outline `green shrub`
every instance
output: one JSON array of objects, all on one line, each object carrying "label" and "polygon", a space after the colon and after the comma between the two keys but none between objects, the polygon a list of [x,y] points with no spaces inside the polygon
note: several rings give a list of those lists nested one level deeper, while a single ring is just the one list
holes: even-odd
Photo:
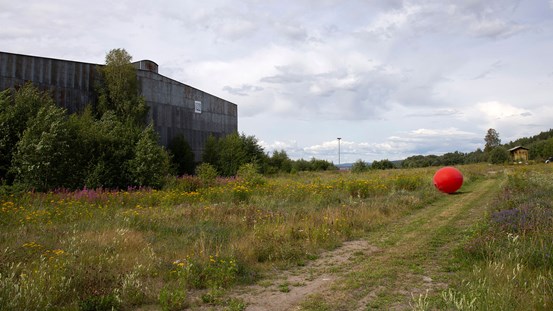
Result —
[{"label": "green shrub", "polygon": [[135,154],[133,159],[128,163],[135,182],[138,186],[145,186],[157,188],[161,188],[166,178],[169,173],[170,163],[169,157],[164,148],[157,143],[157,135],[152,126],[150,124],[142,133],[135,147]]},{"label": "green shrub", "polygon": [[188,305],[187,295],[186,288],[177,286],[164,286],[160,292],[159,297],[159,302],[163,311],[176,311],[186,309]]},{"label": "green shrub", "polygon": [[13,154],[17,143],[20,139],[27,126],[28,120],[35,117],[39,109],[45,106],[53,106],[54,104],[51,98],[42,93],[35,87],[31,83],[27,83],[20,89],[12,94],[10,89],[0,92],[0,180],[4,180],[9,179],[10,184],[13,180],[13,176],[9,174]]},{"label": "green shrub", "polygon": [[352,173],[359,173],[367,171],[369,169],[369,165],[365,162],[363,160],[359,159],[352,165],[351,170]]},{"label": "green shrub", "polygon": [[489,158],[489,162],[493,164],[501,164],[506,163],[510,161],[510,155],[508,150],[502,147],[496,147],[490,151]]},{"label": "green shrub", "polygon": [[177,176],[188,175],[193,175],[195,166],[194,158],[194,154],[191,147],[182,134],[181,134],[174,137],[171,141],[168,146],[168,150],[171,152],[173,165],[175,166]]},{"label": "green shrub", "polygon": [[255,164],[251,163],[246,163],[248,164],[243,164],[239,169],[237,173],[237,177],[238,177],[245,182],[250,185],[261,185],[266,183],[266,181],[260,173],[258,173],[258,170]]},{"label": "green shrub", "polygon": [[370,168],[373,169],[379,169],[383,170],[396,168],[395,167],[395,166],[392,162],[387,159],[383,159],[385,160],[377,161],[373,161],[371,164]]},{"label": "green shrub", "polygon": [[90,160],[90,165],[85,182],[86,187],[91,188],[126,188],[134,183],[133,175],[130,170],[129,163],[135,157],[136,151],[136,145],[140,136],[144,134],[140,127],[136,126],[131,123],[124,123],[118,120],[116,115],[111,112],[106,112],[99,121],[94,122],[94,132],[88,134],[91,153],[95,154]]},{"label": "green shrub", "polygon": [[235,258],[229,257],[208,256],[210,257],[204,259],[198,258],[188,258],[174,262],[175,267],[173,273],[178,282],[185,283],[187,287],[199,289],[208,288],[216,289],[221,288],[227,288],[237,280],[239,269]]},{"label": "green shrub", "polygon": [[422,177],[418,176],[408,175],[400,175],[395,178],[394,182],[394,186],[396,190],[400,190],[413,191],[417,190],[424,186],[425,182],[425,181]]},{"label": "green shrub", "polygon": [[75,144],[69,127],[64,109],[54,106],[45,106],[40,109],[35,117],[29,120],[29,125],[18,142],[13,156],[12,169],[16,177],[16,181],[40,191],[61,187],[66,185],[67,176],[72,163],[73,153],[71,148]]},{"label": "green shrub", "polygon": [[216,181],[218,174],[216,169],[210,164],[206,163],[203,163],[196,167],[196,174],[200,180],[203,186],[206,187],[214,185]]},{"label": "green shrub", "polygon": [[91,296],[85,299],[79,303],[79,311],[106,311],[119,310],[120,306],[116,296],[113,294],[107,294],[109,295],[95,296]]}]

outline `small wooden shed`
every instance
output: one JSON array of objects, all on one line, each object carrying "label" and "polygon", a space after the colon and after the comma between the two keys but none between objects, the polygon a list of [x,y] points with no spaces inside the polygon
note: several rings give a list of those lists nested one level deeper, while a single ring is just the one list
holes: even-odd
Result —
[{"label": "small wooden shed", "polygon": [[528,162],[529,154],[529,149],[521,146],[516,146],[516,147],[509,149],[510,155],[514,162],[520,162],[520,161],[524,162]]}]

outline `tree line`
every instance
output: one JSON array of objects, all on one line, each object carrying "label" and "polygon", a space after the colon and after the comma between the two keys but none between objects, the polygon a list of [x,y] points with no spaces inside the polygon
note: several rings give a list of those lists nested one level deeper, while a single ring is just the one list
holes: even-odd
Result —
[{"label": "tree line", "polygon": [[534,136],[521,138],[502,145],[498,132],[494,129],[489,129],[484,138],[484,150],[479,148],[472,152],[465,153],[457,151],[446,153],[442,155],[416,155],[408,157],[396,164],[386,159],[379,161],[375,161],[370,164],[361,160],[356,161],[352,166],[351,170],[354,172],[362,172],[371,169],[387,169],[399,167],[404,168],[411,168],[437,166],[447,166],[488,162],[494,164],[499,164],[511,162],[510,149],[518,146],[522,146],[529,149],[529,160],[540,162],[553,156],[553,129],[538,134]]},{"label": "tree line", "polygon": [[401,166],[407,168],[414,167],[442,166],[488,162],[494,164],[500,164],[512,161],[509,149],[519,146],[521,146],[529,149],[529,160],[540,162],[552,156],[553,156],[553,129],[538,134],[530,137],[524,137],[510,142],[506,144],[501,144],[501,140],[498,132],[494,129],[489,129],[484,138],[485,143],[484,150],[479,148],[473,152],[465,153],[456,151],[444,154],[440,156],[434,155],[429,155],[425,156],[419,155],[409,157],[402,161]]},{"label": "tree line", "polygon": [[[136,71],[131,62],[132,58],[124,49],[114,49],[107,53],[105,65],[100,68],[95,90],[98,98],[96,104],[89,105],[79,113],[69,114],[66,109],[57,106],[48,92],[42,92],[30,82],[16,89],[8,89],[0,92],[0,185],[16,185],[40,191],[62,188],[74,189],[86,187],[95,188],[162,187],[170,175],[194,174],[196,165],[191,147],[181,134],[173,138],[167,149],[158,144],[159,138],[151,123],[147,121],[148,109],[144,98],[139,95]],[[268,174],[309,170],[323,170],[336,169],[332,163],[322,160],[291,160],[285,151],[275,151],[272,155],[266,154],[254,136],[235,133],[224,137],[209,137],[201,161],[210,164],[220,176],[235,176],[241,165],[252,162],[261,173]]]},{"label": "tree line", "polygon": [[57,106],[48,92],[42,92],[29,82],[16,90],[8,89],[0,93],[0,179],[3,184],[15,184],[40,191],[59,188],[125,188],[135,186],[160,187],[170,170],[170,158],[168,152],[158,144],[158,138],[152,126],[147,124],[146,119],[148,111],[144,98],[138,95],[136,71],[130,61],[131,57],[125,50],[116,49],[109,52],[106,57],[106,65],[100,69],[100,78],[97,82],[98,101],[96,105],[88,105],[81,113],[69,114],[65,108]]}]

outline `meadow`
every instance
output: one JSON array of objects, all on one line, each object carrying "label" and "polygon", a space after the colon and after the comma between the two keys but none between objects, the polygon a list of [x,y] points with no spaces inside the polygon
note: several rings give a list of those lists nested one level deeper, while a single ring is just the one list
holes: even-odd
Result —
[{"label": "meadow", "polygon": [[[147,309],[178,310],[208,306],[216,306],[232,310],[243,310],[247,306],[239,299],[226,297],[224,293],[236,286],[256,283],[278,270],[303,265],[349,240],[361,239],[371,232],[441,199],[444,195],[435,190],[431,181],[436,168],[420,169],[372,171],[360,174],[345,172],[311,172],[265,177],[252,173],[233,178],[209,180],[188,176],[173,180],[162,190],[149,189],[57,191],[42,193],[3,189],[0,198],[0,310],[115,310]],[[462,281],[454,284],[435,299],[420,297],[414,300],[413,308],[423,309],[441,306],[453,309],[480,309],[490,301],[498,306],[552,307],[553,191],[551,166],[505,167],[484,165],[461,166],[467,184],[490,177],[507,179],[505,185],[494,201],[487,218],[476,224],[471,237],[456,250],[466,267],[458,271]]]},{"label": "meadow", "polygon": [[551,310],[553,306],[553,166],[536,165],[511,168],[507,171],[505,184],[489,206],[486,219],[475,225],[475,234],[456,250],[458,258],[465,261],[465,269],[461,270],[462,280],[453,287],[441,293],[443,304],[436,304],[441,308],[446,306],[450,309],[461,310]]}]

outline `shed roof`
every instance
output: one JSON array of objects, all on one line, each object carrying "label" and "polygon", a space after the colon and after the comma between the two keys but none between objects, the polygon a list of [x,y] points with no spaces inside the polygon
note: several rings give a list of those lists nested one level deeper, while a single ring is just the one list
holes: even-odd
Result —
[{"label": "shed roof", "polygon": [[521,149],[528,150],[530,149],[521,146],[517,146],[508,150],[511,152]]}]

